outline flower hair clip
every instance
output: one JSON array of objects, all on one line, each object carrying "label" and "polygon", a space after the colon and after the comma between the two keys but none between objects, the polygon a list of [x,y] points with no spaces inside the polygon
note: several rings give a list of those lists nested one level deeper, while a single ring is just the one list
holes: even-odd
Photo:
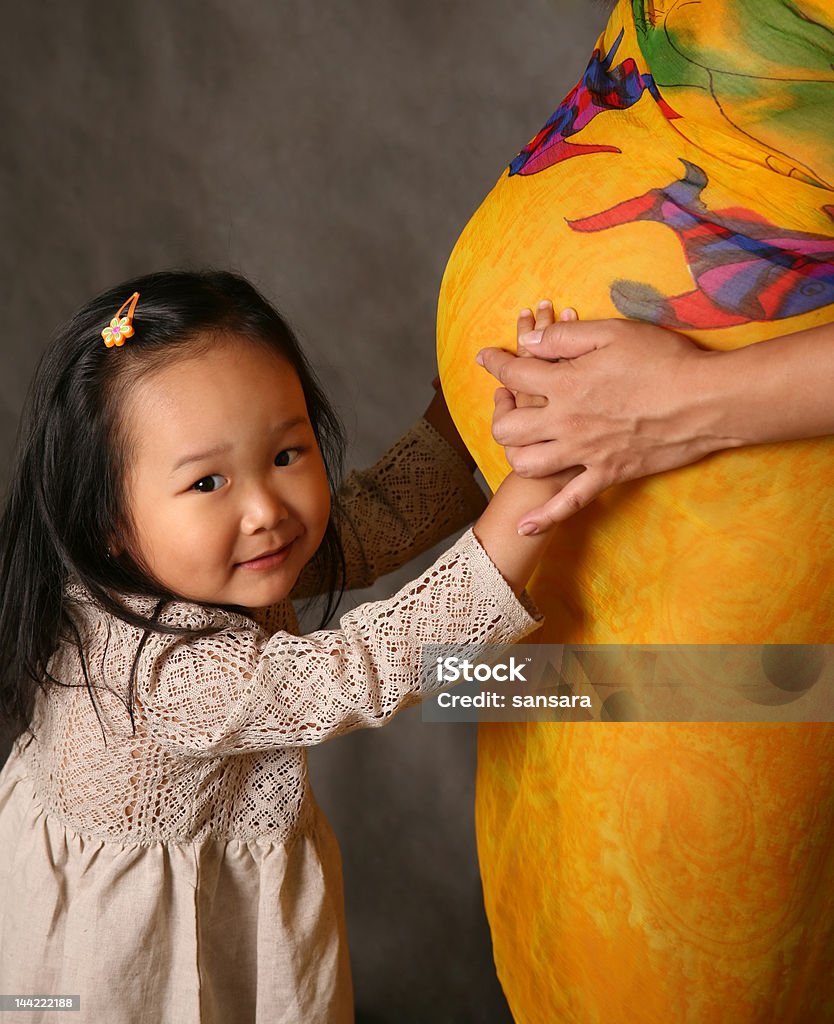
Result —
[{"label": "flower hair clip", "polygon": [[[114,346],[121,347],[124,343],[125,339],[131,337],[134,333],[134,328],[132,324],[132,320],[139,297],[139,293],[135,292],[121,306],[111,321],[109,326],[102,330],[101,334],[107,347],[110,348]],[[125,316],[119,317],[127,305],[129,308]]]}]

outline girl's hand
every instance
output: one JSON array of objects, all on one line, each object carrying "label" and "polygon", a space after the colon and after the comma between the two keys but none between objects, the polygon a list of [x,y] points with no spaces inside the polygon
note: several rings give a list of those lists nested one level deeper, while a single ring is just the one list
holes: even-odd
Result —
[{"label": "girl's hand", "polygon": [[[723,436],[716,427],[721,418],[709,379],[715,359],[724,353],[705,351],[679,334],[646,323],[625,320],[575,321],[567,319],[540,324],[548,312],[541,310],[531,330],[529,310],[519,321],[519,342],[528,356],[535,353],[536,361],[495,348],[483,349],[477,360],[505,386],[496,392],[492,432],[517,474],[530,477],[548,476],[573,467],[578,475],[552,499],[531,510],[520,522],[541,529],[570,517],[609,486],[691,463],[711,452],[742,443],[736,438]],[[534,403],[518,395],[537,395]]]},{"label": "girl's hand", "polygon": [[[525,345],[525,340],[534,332],[542,332],[556,321],[553,303],[549,300],[542,300],[537,305],[535,314],[528,307],[522,310],[517,320],[517,356],[533,358],[539,354],[534,346],[529,351]],[[547,405],[547,399],[540,395],[527,394],[523,392],[518,392],[514,394],[516,408],[529,407],[540,407]],[[571,308],[560,311],[559,321],[573,320],[577,319],[577,313]]]}]

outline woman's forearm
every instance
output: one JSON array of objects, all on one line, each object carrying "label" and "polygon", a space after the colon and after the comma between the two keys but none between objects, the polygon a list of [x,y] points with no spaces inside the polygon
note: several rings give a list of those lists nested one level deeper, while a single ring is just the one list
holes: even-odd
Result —
[{"label": "woman's forearm", "polygon": [[834,434],[834,322],[747,346],[730,352],[712,353],[712,358],[703,361],[700,385],[712,420],[712,432],[729,440],[728,446],[767,443]]}]

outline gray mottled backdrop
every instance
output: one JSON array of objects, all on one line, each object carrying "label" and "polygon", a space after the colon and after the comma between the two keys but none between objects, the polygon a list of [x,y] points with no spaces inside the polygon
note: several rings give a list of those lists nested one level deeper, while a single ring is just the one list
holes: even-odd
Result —
[{"label": "gray mottled backdrop", "polygon": [[[138,0],[5,3],[0,57],[2,281],[0,352],[0,484],[5,484],[17,420],[31,372],[51,330],[92,295],[123,278],[155,269],[212,264],[241,270],[279,305],[299,332],[349,428],[352,464],[369,463],[421,412],[432,394],[436,300],[445,262],[461,228],[512,157],[540,127],[580,74],[607,15],[602,6],[580,0],[361,0],[270,0],[138,2]],[[510,1019],[495,976],[478,875],[473,827],[475,736],[468,726],[423,725],[413,709],[385,730],[355,734],[311,752],[315,787],[342,843],[358,1015],[364,1022],[503,1022]],[[385,595],[429,563],[428,556],[349,602]]]}]

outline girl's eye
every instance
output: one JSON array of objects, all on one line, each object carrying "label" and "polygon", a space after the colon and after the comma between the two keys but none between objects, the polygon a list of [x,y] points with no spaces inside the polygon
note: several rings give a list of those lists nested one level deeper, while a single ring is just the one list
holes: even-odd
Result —
[{"label": "girl's eye", "polygon": [[289,465],[295,461],[301,452],[301,449],[297,448],[290,448],[282,451],[276,456],[275,465],[279,467],[284,467]]},{"label": "girl's eye", "polygon": [[[218,474],[214,474],[200,479],[191,486],[193,490],[204,493],[210,493],[218,489],[222,486],[222,482],[226,479],[222,475]],[[218,480],[221,482],[217,484],[213,482]]]}]

